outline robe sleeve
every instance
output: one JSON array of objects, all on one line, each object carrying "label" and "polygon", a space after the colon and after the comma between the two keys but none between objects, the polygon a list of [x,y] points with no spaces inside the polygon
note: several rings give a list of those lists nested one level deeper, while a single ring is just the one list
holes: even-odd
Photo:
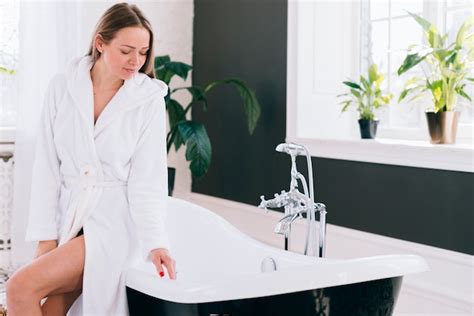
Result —
[{"label": "robe sleeve", "polygon": [[151,107],[151,112],[144,124],[144,128],[131,159],[131,164],[128,182],[128,197],[131,216],[135,224],[143,253],[144,258],[150,260],[149,254],[151,250],[158,248],[170,248],[165,223],[168,196],[167,173],[166,129],[165,112],[165,105],[164,100],[161,96],[157,96]]},{"label": "robe sleeve", "polygon": [[53,124],[56,114],[55,93],[54,84],[55,80],[51,80],[45,95],[37,136],[31,182],[31,187],[28,220],[25,239],[27,241],[58,240],[58,233],[57,214],[60,186],[59,160],[53,138]]}]

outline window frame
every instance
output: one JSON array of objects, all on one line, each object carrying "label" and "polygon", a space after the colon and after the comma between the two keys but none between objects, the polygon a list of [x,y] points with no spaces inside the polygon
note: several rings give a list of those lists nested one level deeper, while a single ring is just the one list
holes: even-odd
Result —
[{"label": "window frame", "polygon": [[429,143],[427,130],[420,136],[423,140],[388,139],[380,137],[374,140],[362,140],[359,135],[341,139],[336,139],[314,135],[303,135],[299,127],[302,112],[309,116],[308,105],[304,104],[306,97],[302,95],[300,86],[306,78],[304,71],[312,68],[311,60],[306,60],[301,57],[302,49],[302,42],[305,41],[306,47],[313,45],[308,43],[313,38],[314,32],[309,28],[301,27],[301,15],[308,14],[308,8],[302,8],[301,2],[308,6],[308,2],[294,1],[289,0],[288,5],[288,27],[287,32],[288,36],[287,55],[287,108],[286,141],[298,143],[306,145],[313,157],[347,160],[393,165],[465,172],[474,172],[474,148],[473,143],[449,145],[433,145]]},{"label": "window frame", "polygon": [[[389,14],[387,17],[371,19],[370,14],[370,4],[375,0],[362,0],[360,4],[361,16],[360,26],[361,30],[360,72],[365,72],[372,59],[370,48],[372,44],[371,34],[371,24],[374,20],[377,22],[386,21],[388,24],[388,42],[390,46],[387,49],[391,48],[391,22],[395,20],[408,17],[408,14],[392,16],[390,8],[387,9]],[[423,104],[403,104],[403,106],[413,106],[420,116],[420,121],[418,125],[413,127],[398,127],[390,124],[395,119],[394,116],[393,106],[398,106],[395,99],[390,106],[384,110],[389,112],[386,119],[386,126],[382,125],[378,127],[378,136],[382,138],[393,139],[405,139],[409,141],[414,140],[422,141],[424,138],[424,131],[428,129],[424,114],[425,110]],[[448,12],[461,9],[467,9],[468,5],[462,5],[452,6],[448,8],[446,0],[440,1],[431,1],[423,0],[422,12],[415,12],[421,14],[429,20],[434,21],[440,28],[440,33],[446,33],[447,29],[446,23]],[[474,124],[466,124],[461,122],[458,124],[457,137],[457,142],[462,143],[468,143],[473,141]],[[388,90],[394,91],[392,79],[393,73],[390,73],[391,67],[391,56],[388,60],[387,68],[389,72],[386,77]],[[424,99],[420,99],[424,102],[431,102],[431,97],[427,95]],[[397,0],[386,0],[390,3]],[[386,55],[390,55],[389,51],[387,51]],[[395,94],[394,99],[399,95]]]}]

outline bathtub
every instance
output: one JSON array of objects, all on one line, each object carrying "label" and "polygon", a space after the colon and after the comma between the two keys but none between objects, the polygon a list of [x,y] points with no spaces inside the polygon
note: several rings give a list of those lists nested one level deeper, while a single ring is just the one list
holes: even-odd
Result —
[{"label": "bathtub", "polygon": [[289,252],[266,245],[242,233],[221,217],[202,207],[170,196],[167,222],[171,243],[171,254],[176,259],[177,280],[160,279],[152,263],[141,263],[128,270],[126,274],[127,293],[130,315],[192,316],[211,315],[273,315],[312,315],[391,315],[400,289],[403,275],[429,270],[425,260],[417,255],[392,255],[343,260],[311,257]]}]

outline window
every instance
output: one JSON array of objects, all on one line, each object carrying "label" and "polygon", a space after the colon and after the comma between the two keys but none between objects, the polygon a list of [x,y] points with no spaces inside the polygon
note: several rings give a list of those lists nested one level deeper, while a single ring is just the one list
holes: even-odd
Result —
[{"label": "window", "polygon": [[[18,67],[18,54],[19,40],[18,36],[19,30],[19,1],[11,0],[2,0],[0,3],[0,64],[1,69],[16,70]],[[16,126],[17,101],[17,75],[0,71],[0,97],[1,103],[0,110],[0,126]]]},{"label": "window", "polygon": [[[400,89],[404,83],[404,79],[394,75],[406,54],[405,50],[411,44],[422,43],[423,36],[421,28],[404,10],[421,14],[436,24],[442,33],[446,29],[452,36],[467,15],[472,15],[470,0],[423,1],[419,0],[356,0],[350,1],[303,0],[288,2],[287,100],[287,114],[286,141],[305,144],[313,156],[319,157],[468,172],[474,172],[473,156],[474,152],[473,139],[472,104],[465,103],[460,106],[463,112],[458,132],[458,141],[456,145],[430,145],[423,105],[397,104],[398,94],[394,89]],[[392,73],[385,82],[394,94],[395,102],[378,115],[382,120],[376,140],[361,140],[357,121],[358,113],[354,111],[342,114],[337,95],[346,91],[342,83],[349,78],[356,79],[364,72],[371,60],[382,63],[386,73]]]},{"label": "window", "polygon": [[[394,94],[394,99],[391,105],[378,112],[378,116],[381,120],[378,135],[382,138],[387,138],[421,140],[425,140],[426,120],[424,113],[431,100],[429,95],[414,102],[410,103],[408,98],[398,105],[397,100],[406,79],[414,75],[422,76],[423,65],[416,67],[399,77],[396,72],[406,56],[406,50],[410,45],[424,42],[423,30],[407,12],[411,12],[422,16],[436,25],[440,33],[449,33],[448,42],[454,41],[459,26],[472,14],[472,5],[469,0],[448,0],[440,1],[412,0],[408,1],[396,0],[367,0],[361,2],[361,41],[366,44],[361,46],[361,70],[365,73],[370,63],[375,62],[386,76],[386,88]],[[458,134],[458,143],[472,141],[473,115],[473,107],[469,100],[458,96],[458,109],[461,113]],[[469,95],[474,96],[471,84],[466,90]]]}]

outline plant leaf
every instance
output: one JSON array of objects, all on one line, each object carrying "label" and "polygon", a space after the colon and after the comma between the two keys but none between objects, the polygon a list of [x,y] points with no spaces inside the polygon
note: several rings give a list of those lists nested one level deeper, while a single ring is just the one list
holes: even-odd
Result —
[{"label": "plant leaf", "polygon": [[181,121],[186,120],[185,113],[183,108],[180,103],[173,99],[170,99],[167,103],[167,109],[171,133],[170,136],[174,145],[175,145],[175,150],[178,151],[180,146],[184,144],[184,140],[182,138],[180,133],[176,131],[176,125]]},{"label": "plant leaf", "polygon": [[406,89],[402,91],[398,99],[398,103],[400,103],[408,94],[409,93],[410,93],[412,89]]},{"label": "plant leaf", "polygon": [[156,56],[154,62],[154,68],[157,69],[163,66],[167,63],[171,61],[169,55],[165,55],[163,56]]},{"label": "plant leaf", "polygon": [[367,94],[371,94],[372,91],[371,86],[371,85],[364,76],[361,75],[360,78],[360,80],[365,89],[365,91]]},{"label": "plant leaf", "polygon": [[206,94],[202,88],[198,86],[192,86],[188,87],[182,87],[174,89],[173,89],[172,93],[173,93],[180,90],[187,90],[192,95],[192,99],[191,103],[193,102],[197,102],[202,101],[203,103],[203,108],[204,112],[207,112],[208,106]]},{"label": "plant leaf", "polygon": [[351,93],[356,97],[359,98],[361,96],[360,92],[354,89],[351,89]]},{"label": "plant leaf", "polygon": [[437,29],[435,25],[420,16],[410,12],[408,12],[409,15],[413,17],[418,24],[421,25],[424,30],[427,34],[429,44],[430,43],[431,48],[436,48],[440,47],[443,43],[443,39],[442,38],[439,34]]},{"label": "plant leaf", "polygon": [[184,109],[181,105],[180,103],[173,99],[170,99],[167,103],[167,108],[169,119],[170,128],[174,128],[177,123],[182,120],[185,120],[185,113]]},{"label": "plant leaf", "polygon": [[362,90],[361,86],[353,82],[347,81],[345,81],[342,83],[350,87],[350,88],[359,89],[357,90]]},{"label": "plant leaf", "polygon": [[376,81],[378,77],[378,73],[377,64],[372,64],[370,67],[368,72],[369,76],[369,82],[372,83]]},{"label": "plant leaf", "polygon": [[243,102],[244,112],[246,116],[249,133],[253,134],[257,124],[261,112],[261,108],[258,100],[254,92],[248,87],[244,81],[236,79],[224,79],[226,80],[215,81],[209,84],[204,90],[206,93],[218,85],[223,84],[230,84],[234,86],[238,91]]},{"label": "plant leaf", "polygon": [[430,54],[433,52],[433,49],[429,48],[425,49],[423,49],[413,54],[408,54],[402,64],[397,71],[398,75],[400,75],[404,73],[422,61]]},{"label": "plant leaf", "polygon": [[456,44],[458,47],[462,47],[465,39],[466,39],[466,33],[470,27],[472,27],[474,24],[474,16],[470,16],[461,26],[458,31],[456,38]]},{"label": "plant leaf", "polygon": [[351,100],[347,100],[343,102],[342,101],[343,106],[341,110],[341,112],[346,112],[350,106],[352,102]]},{"label": "plant leaf", "polygon": [[154,68],[156,77],[164,82],[169,85],[171,79],[174,75],[178,75],[180,77],[184,80],[186,80],[189,72],[192,68],[192,66],[181,62],[174,62],[170,61],[170,57],[167,55],[163,56],[159,56],[155,57],[154,64]]},{"label": "plant leaf", "polygon": [[2,66],[0,66],[0,73],[11,74],[15,74],[16,72],[16,70],[12,70],[4,67]]},{"label": "plant leaf", "polygon": [[456,87],[455,91],[460,95],[468,100],[472,102],[472,100],[470,96],[465,92],[463,88],[464,88],[464,84],[463,86],[460,86]]},{"label": "plant leaf", "polygon": [[208,170],[210,165],[212,152],[210,140],[203,124],[193,121],[183,121],[178,123],[177,127],[182,137],[186,144],[186,152],[185,154],[186,160],[191,162],[189,167],[194,178],[201,178]]},{"label": "plant leaf", "polygon": [[165,68],[170,71],[182,78],[184,80],[186,80],[189,72],[192,68],[192,66],[181,62],[168,62],[165,64]]},{"label": "plant leaf", "polygon": [[414,18],[418,24],[422,26],[423,29],[427,32],[429,32],[430,28],[432,24],[428,21],[416,14],[409,12],[407,13]]}]

